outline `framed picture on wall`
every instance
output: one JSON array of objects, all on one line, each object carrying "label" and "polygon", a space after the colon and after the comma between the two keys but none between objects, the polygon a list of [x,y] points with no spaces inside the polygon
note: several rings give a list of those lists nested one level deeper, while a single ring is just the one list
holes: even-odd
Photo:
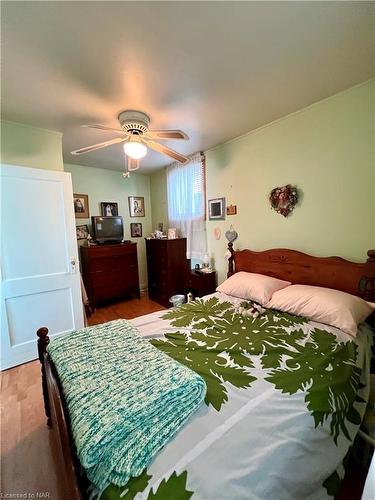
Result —
[{"label": "framed picture on wall", "polygon": [[223,197],[221,198],[217,198],[209,200],[208,201],[208,208],[209,220],[224,220],[225,218],[225,198]]},{"label": "framed picture on wall", "polygon": [[131,230],[131,237],[134,238],[138,237],[142,237],[142,224],[140,223],[132,223],[130,224]]},{"label": "framed picture on wall", "polygon": [[128,196],[129,207],[130,217],[143,217],[145,216],[144,197],[140,197],[130,196],[129,198]]},{"label": "framed picture on wall", "polygon": [[73,194],[74,207],[75,217],[78,218],[89,218],[89,208],[88,195],[86,194],[75,194],[77,193]]},{"label": "framed picture on wall", "polygon": [[87,239],[89,234],[88,225],[79,225],[81,226],[76,226],[76,232],[77,240]]},{"label": "framed picture on wall", "polygon": [[104,216],[118,216],[118,203],[114,202],[102,202],[100,203],[101,211],[101,215]]}]

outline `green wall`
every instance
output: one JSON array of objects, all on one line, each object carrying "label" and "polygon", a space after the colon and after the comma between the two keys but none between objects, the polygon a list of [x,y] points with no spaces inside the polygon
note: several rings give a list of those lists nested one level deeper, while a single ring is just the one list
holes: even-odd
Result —
[{"label": "green wall", "polygon": [[[374,159],[375,125],[375,81],[373,80],[329,98],[210,150],[206,154],[207,176],[207,199],[225,196],[228,204],[237,204],[238,216],[229,216],[223,221],[207,221],[208,248],[219,275],[219,283],[225,278],[227,264],[224,257],[227,243],[224,234],[232,223],[239,235],[234,248],[250,248],[256,250],[278,247],[285,247],[303,251],[316,255],[337,255],[357,261],[363,261],[369,248],[375,248],[375,163]],[[289,184],[297,185],[301,194],[301,201],[290,217],[285,218],[270,209],[268,198],[270,192],[274,187]],[[163,189],[157,182],[152,182],[151,198],[153,208],[163,204]],[[213,233],[216,227],[222,230],[221,240],[215,240]]]},{"label": "green wall", "polygon": [[[138,255],[138,263],[141,289],[147,288],[147,269],[145,251],[145,244],[144,237],[148,235],[152,231],[151,218],[150,189],[150,180],[148,176],[137,174],[131,174],[130,178],[124,179],[121,172],[99,168],[95,168],[71,164],[65,164],[65,171],[71,173],[74,193],[88,194],[89,200],[89,215],[101,215],[100,208],[100,203],[104,201],[118,202],[119,215],[123,216],[124,222],[124,237],[137,243]],[[130,218],[128,204],[128,196],[143,196],[145,200],[145,217]],[[130,222],[138,222],[142,223],[143,236],[140,238],[130,238]],[[88,224],[91,230],[91,219],[76,219],[76,225]]]},{"label": "green wall", "polygon": [[167,192],[166,169],[164,168],[159,170],[150,176],[151,207],[152,211],[152,226],[154,230],[158,228],[158,223],[161,222],[164,224],[164,231],[166,231],[168,227],[168,209]]},{"label": "green wall", "polygon": [[[374,95],[374,80],[339,94],[212,150],[207,153],[207,199],[225,195],[229,204],[238,204],[238,214],[220,222],[207,221],[208,248],[215,258],[220,280],[224,279],[226,263],[223,257],[226,241],[223,237],[218,241],[213,238],[214,227],[220,227],[224,233],[232,223],[239,234],[235,247],[259,250],[276,247],[285,247],[320,255],[339,255],[345,258],[361,261],[365,258],[367,249],[375,247],[375,202],[374,121],[375,114]],[[270,209],[268,196],[273,187],[289,184],[297,185],[301,193],[301,201],[290,217],[285,218]]]},{"label": "green wall", "polygon": [[53,170],[64,170],[62,154],[62,133],[38,128],[18,123],[6,121],[1,121],[1,162],[4,163]]}]

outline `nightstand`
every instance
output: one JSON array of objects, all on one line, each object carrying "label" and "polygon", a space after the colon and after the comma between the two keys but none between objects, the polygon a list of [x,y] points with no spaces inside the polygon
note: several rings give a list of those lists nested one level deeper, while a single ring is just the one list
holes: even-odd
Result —
[{"label": "nightstand", "polygon": [[198,273],[191,269],[187,274],[185,286],[185,294],[191,292],[194,297],[201,297],[215,292],[216,286],[216,272],[208,273]]}]

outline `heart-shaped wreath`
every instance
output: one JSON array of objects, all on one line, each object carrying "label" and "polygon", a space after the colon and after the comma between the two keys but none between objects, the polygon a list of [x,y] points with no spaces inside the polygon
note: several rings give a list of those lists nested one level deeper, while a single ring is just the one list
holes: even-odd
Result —
[{"label": "heart-shaped wreath", "polygon": [[292,212],[294,208],[298,201],[298,197],[297,188],[289,184],[284,186],[274,188],[271,192],[269,198],[270,203],[272,208],[278,213],[286,217]]}]

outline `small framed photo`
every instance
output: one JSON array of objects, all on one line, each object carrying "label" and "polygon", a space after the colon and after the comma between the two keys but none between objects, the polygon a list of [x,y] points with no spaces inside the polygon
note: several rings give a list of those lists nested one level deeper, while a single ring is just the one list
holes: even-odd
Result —
[{"label": "small framed photo", "polygon": [[131,230],[131,237],[134,238],[138,237],[142,237],[142,224],[140,223],[132,223],[130,224]]},{"label": "small framed photo", "polygon": [[76,226],[76,232],[77,240],[87,239],[89,234],[88,225],[79,225],[81,226]]},{"label": "small framed photo", "polygon": [[128,198],[130,217],[143,217],[145,216],[144,197],[140,197],[130,196]]},{"label": "small framed photo", "polygon": [[208,201],[208,206],[209,220],[224,220],[225,218],[225,198],[223,197],[221,198],[217,198],[209,200]]},{"label": "small framed photo", "polygon": [[118,216],[118,203],[114,202],[102,202],[100,203],[101,209],[101,215],[104,216]]},{"label": "small framed photo", "polygon": [[236,215],[237,213],[237,205],[228,205],[226,209],[226,214],[229,215]]},{"label": "small framed photo", "polygon": [[78,218],[85,218],[83,219],[89,218],[89,208],[88,195],[86,194],[73,194],[74,207],[75,217]]},{"label": "small framed photo", "polygon": [[177,229],[175,228],[169,228],[168,231],[168,239],[176,239],[177,237]]}]

